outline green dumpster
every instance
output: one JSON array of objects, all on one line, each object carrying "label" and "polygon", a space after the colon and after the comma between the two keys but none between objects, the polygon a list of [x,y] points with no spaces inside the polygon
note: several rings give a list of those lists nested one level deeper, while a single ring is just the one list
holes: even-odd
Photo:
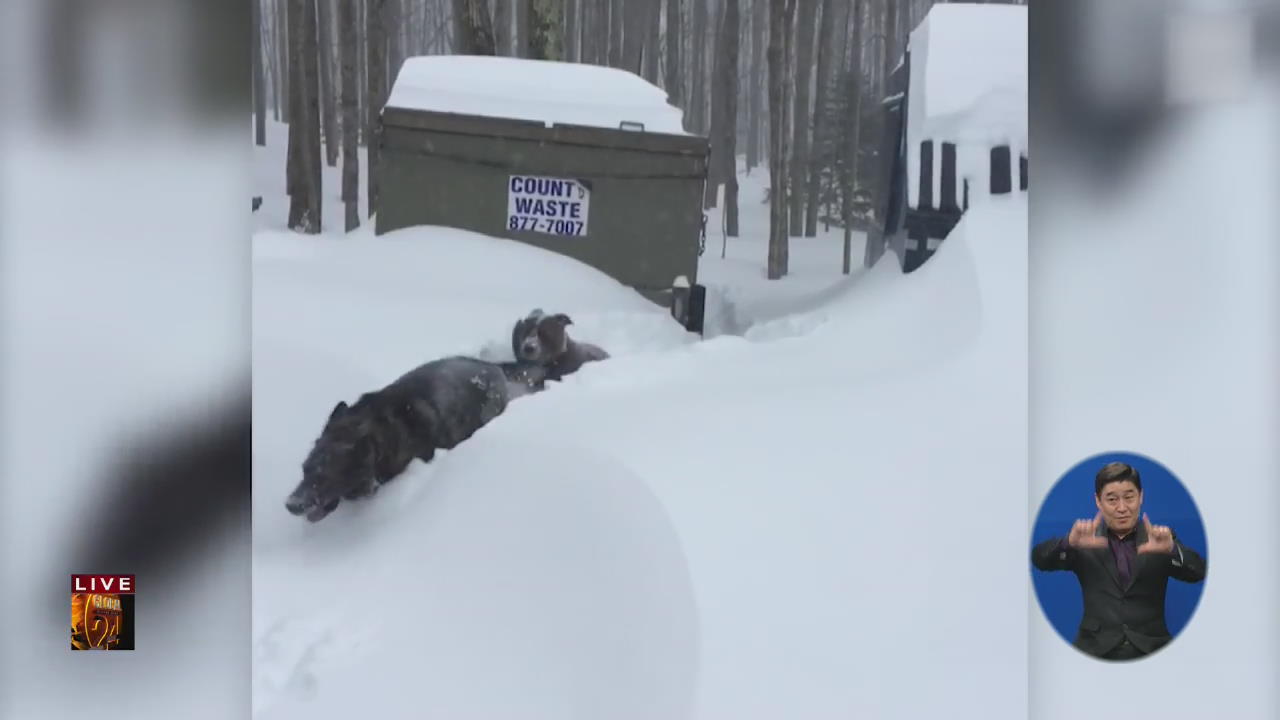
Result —
[{"label": "green dumpster", "polygon": [[[710,148],[705,136],[647,130],[644,119],[628,120],[626,108],[590,115],[591,125],[559,121],[574,118],[574,112],[546,112],[557,121],[530,119],[530,110],[501,118],[502,108],[518,107],[518,98],[503,106],[491,102],[477,106],[468,96],[450,106],[449,88],[437,103],[399,102],[398,97],[416,97],[398,86],[433,72],[449,72],[452,83],[467,83],[467,70],[477,79],[496,73],[510,83],[512,66],[530,76],[559,77],[569,64],[511,59],[439,56],[407,60],[376,129],[380,152],[375,232],[379,234],[416,225],[448,226],[514,240],[573,257],[604,272],[653,301],[671,307],[678,320],[692,330],[701,331],[703,289],[697,285],[697,262],[705,243],[702,201]],[[654,88],[629,72],[572,64],[569,74],[595,79],[592,72]],[[602,127],[601,117],[618,118],[618,127]],[[483,87],[466,90],[481,95]]]}]

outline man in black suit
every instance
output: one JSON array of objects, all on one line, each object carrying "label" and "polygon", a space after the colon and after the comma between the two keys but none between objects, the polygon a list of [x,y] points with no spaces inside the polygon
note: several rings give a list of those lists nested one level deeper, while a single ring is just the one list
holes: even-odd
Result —
[{"label": "man in black suit", "polygon": [[1138,471],[1124,462],[1112,462],[1101,468],[1095,479],[1095,502],[1099,512],[1093,520],[1077,520],[1067,537],[1050,539],[1033,547],[1032,564],[1041,571],[1069,570],[1075,573],[1082,588],[1084,611],[1074,644],[1079,650],[1105,660],[1128,660],[1139,658],[1156,651],[1172,640],[1165,619],[1165,601],[1168,577],[1191,583],[1203,581],[1207,566],[1200,554],[1180,543],[1169,527],[1151,524],[1146,515],[1141,513],[1142,487]]}]

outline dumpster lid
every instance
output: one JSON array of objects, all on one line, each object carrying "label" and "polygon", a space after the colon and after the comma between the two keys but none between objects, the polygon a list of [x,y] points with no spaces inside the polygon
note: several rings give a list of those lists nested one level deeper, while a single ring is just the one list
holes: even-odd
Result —
[{"label": "dumpster lid", "polygon": [[634,74],[623,70],[586,64],[487,56],[436,55],[406,58],[391,90],[386,106],[390,108],[534,121],[549,125],[570,125],[684,135],[682,110],[668,104],[666,92]]}]

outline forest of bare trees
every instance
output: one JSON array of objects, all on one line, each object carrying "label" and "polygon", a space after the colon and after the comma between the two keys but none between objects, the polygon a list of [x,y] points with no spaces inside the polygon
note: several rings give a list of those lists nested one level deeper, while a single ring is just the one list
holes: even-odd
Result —
[{"label": "forest of bare trees", "polygon": [[[875,232],[881,138],[880,110],[887,76],[896,65],[910,33],[935,0],[256,0],[253,15],[255,142],[264,145],[266,116],[289,125],[287,176],[290,228],[306,233],[321,233],[322,165],[341,166],[346,231],[358,227],[359,146],[366,149],[367,212],[377,210],[377,116],[404,58],[427,54],[488,54],[606,65],[631,71],[667,90],[670,102],[684,110],[686,130],[709,137],[712,150],[705,207],[722,203],[727,236],[738,236],[738,203],[770,203],[768,276],[786,276],[788,239],[835,227],[844,229],[844,271],[849,273],[852,232]],[[738,197],[737,171],[756,172],[765,164],[771,183],[766,197]]]}]

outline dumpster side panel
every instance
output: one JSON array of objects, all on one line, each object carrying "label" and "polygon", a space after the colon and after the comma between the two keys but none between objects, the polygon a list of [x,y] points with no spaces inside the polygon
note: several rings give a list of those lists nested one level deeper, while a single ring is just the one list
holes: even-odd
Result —
[{"label": "dumpster side panel", "polygon": [[[702,215],[701,198],[706,169],[706,155],[689,153],[687,137],[680,151],[667,152],[631,147],[607,147],[522,137],[487,136],[392,126],[383,129],[382,193],[375,231],[379,234],[414,225],[445,225],[512,239],[576,258],[637,289],[668,289],[676,276],[683,275],[695,283]],[[585,236],[563,236],[508,229],[508,193],[512,174],[573,179],[591,188]]]}]

